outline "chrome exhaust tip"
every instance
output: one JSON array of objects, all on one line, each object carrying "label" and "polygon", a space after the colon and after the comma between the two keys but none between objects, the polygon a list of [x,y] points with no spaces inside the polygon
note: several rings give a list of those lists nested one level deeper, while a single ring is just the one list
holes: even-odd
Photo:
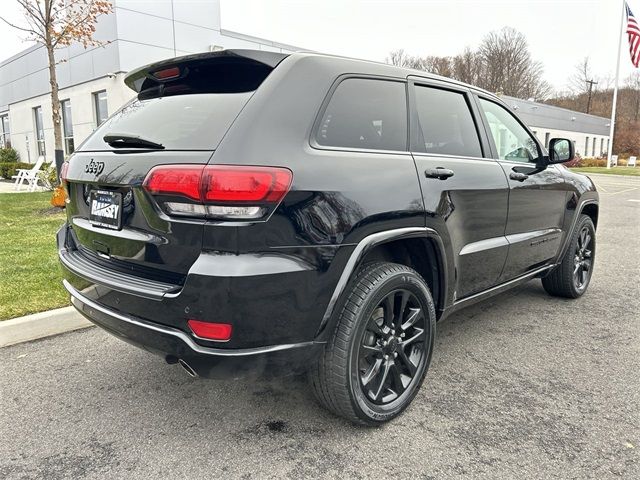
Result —
[{"label": "chrome exhaust tip", "polygon": [[178,359],[179,364],[190,377],[194,378],[198,376],[194,369],[184,360],[182,359]]}]

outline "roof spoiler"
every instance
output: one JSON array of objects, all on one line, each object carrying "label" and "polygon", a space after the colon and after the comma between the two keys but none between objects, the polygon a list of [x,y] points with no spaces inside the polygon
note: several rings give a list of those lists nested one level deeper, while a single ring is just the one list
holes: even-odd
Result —
[{"label": "roof spoiler", "polygon": [[156,88],[164,83],[176,80],[182,77],[192,68],[208,64],[225,63],[239,64],[260,66],[273,70],[288,54],[256,50],[240,49],[218,51],[202,53],[172,58],[147,65],[131,71],[126,76],[124,81],[127,86],[138,93],[152,88]]}]

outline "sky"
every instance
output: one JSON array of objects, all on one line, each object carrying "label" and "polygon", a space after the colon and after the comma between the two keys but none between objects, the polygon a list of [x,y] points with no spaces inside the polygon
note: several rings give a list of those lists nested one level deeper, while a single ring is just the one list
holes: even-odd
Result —
[{"label": "sky", "polygon": [[[342,0],[221,0],[222,28],[290,44],[307,49],[379,61],[384,61],[391,50],[402,48],[411,55],[455,55],[468,46],[474,49],[488,32],[510,26],[524,33],[528,41],[533,58],[542,62],[545,71],[544,78],[557,90],[565,89],[576,64],[588,56],[595,76],[614,78],[615,67],[623,0]],[[0,59],[6,58],[30,46],[21,40],[22,34],[0,22]],[[14,0],[1,0],[0,14],[13,21],[20,21],[21,13]],[[629,58],[627,39],[623,37],[620,75],[623,80],[634,70]],[[640,0],[628,0],[630,7],[640,20]]]}]

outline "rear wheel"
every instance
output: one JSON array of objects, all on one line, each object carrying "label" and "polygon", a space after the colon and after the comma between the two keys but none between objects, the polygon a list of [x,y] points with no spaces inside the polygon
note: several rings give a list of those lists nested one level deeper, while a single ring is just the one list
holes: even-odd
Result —
[{"label": "rear wheel", "polygon": [[342,310],[335,330],[311,374],[311,382],[319,402],[336,414],[355,422],[373,425],[389,421],[401,413],[412,401],[423,381],[430,362],[435,335],[435,313],[434,304],[427,285],[418,273],[406,266],[392,263],[375,263],[364,267],[355,278],[352,289]]},{"label": "rear wheel", "polygon": [[568,248],[563,257],[559,266],[547,276],[542,279],[543,286],[550,295],[570,298],[579,298],[586,290],[590,281],[594,265],[596,241],[594,225],[590,217],[583,214],[579,218]]}]

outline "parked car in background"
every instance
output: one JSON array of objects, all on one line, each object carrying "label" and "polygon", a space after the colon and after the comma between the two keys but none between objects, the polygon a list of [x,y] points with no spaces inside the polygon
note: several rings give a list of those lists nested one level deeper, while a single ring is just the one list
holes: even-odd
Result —
[{"label": "parked car in background", "polygon": [[63,175],[69,196],[68,221],[58,234],[59,255],[72,304],[90,320],[120,338],[182,365],[189,374],[207,377],[238,376],[257,371],[268,374],[308,371],[318,400],[331,411],[357,423],[378,424],[396,417],[411,403],[424,379],[433,351],[437,322],[458,309],[538,277],[551,295],[576,298],[586,292],[593,269],[599,194],[590,180],[557,164],[573,159],[572,142],[552,138],[548,153],[524,124],[495,95],[458,82],[389,65],[309,53],[284,54],[245,50],[229,50],[164,60],[131,72],[125,80],[138,96],[99,127],[64,164]]}]

